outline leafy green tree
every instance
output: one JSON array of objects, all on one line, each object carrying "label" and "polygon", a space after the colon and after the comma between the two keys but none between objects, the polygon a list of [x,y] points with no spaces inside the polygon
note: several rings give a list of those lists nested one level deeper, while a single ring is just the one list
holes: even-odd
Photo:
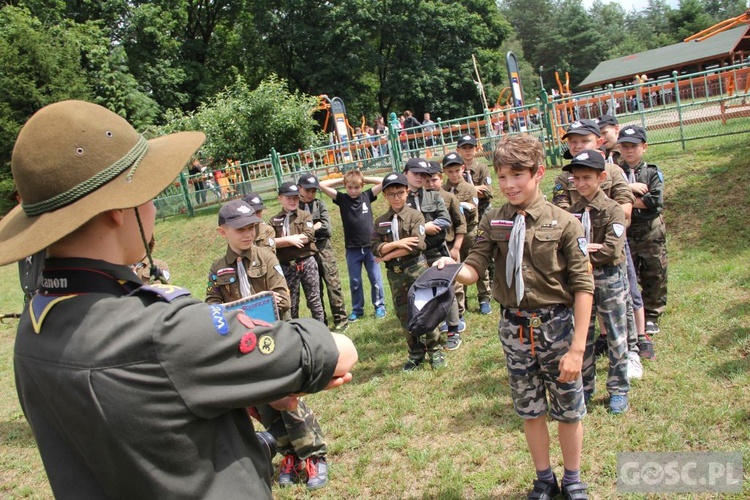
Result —
[{"label": "leafy green tree", "polygon": [[739,16],[749,8],[746,0],[702,0],[701,3],[702,3],[707,14],[711,16],[713,21],[716,23]]},{"label": "leafy green tree", "polygon": [[315,97],[288,91],[287,83],[271,75],[252,91],[240,76],[232,86],[210,99],[195,111],[184,114],[174,109],[167,114],[167,124],[159,129],[159,133],[167,133],[179,130],[201,130],[208,136],[201,153],[216,159],[232,158],[247,161],[266,157],[273,148],[283,153],[305,149],[319,140],[316,132],[317,124],[312,117],[312,111],[317,102]]},{"label": "leafy green tree", "polygon": [[0,177],[7,177],[10,173],[10,159],[13,145],[20,128],[32,114],[47,104],[66,99],[93,99],[93,93],[88,84],[87,76],[81,69],[79,43],[75,30],[69,30],[67,24],[48,27],[32,16],[28,9],[7,6],[0,9],[0,90],[0,172]]},{"label": "leafy green tree", "polygon": [[680,0],[680,5],[679,9],[673,10],[667,16],[671,30],[673,34],[674,43],[681,42],[686,38],[705,29],[714,24],[710,15],[705,11],[704,7],[699,0]]}]

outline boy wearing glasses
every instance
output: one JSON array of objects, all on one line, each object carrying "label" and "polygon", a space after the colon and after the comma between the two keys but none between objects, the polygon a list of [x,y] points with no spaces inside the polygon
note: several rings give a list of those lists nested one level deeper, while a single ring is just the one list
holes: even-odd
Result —
[{"label": "boy wearing glasses", "polygon": [[387,212],[375,220],[371,243],[371,248],[377,262],[385,262],[394,308],[402,327],[405,331],[409,352],[409,358],[403,367],[403,371],[413,371],[423,363],[427,354],[433,369],[445,367],[445,361],[437,329],[427,333],[424,337],[410,334],[407,327],[408,290],[421,273],[428,268],[426,260],[422,253],[425,249],[425,218],[421,212],[407,205],[408,181],[402,173],[391,173],[385,177],[382,183],[384,193],[390,208]]}]

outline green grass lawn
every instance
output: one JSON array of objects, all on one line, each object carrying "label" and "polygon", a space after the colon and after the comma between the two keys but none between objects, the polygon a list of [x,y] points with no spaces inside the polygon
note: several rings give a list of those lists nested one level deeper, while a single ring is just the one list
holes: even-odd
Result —
[{"label": "green grass lawn", "polygon": [[[676,143],[649,148],[648,160],[659,164],[666,176],[666,207],[669,253],[669,305],[656,340],[657,360],[644,362],[645,378],[632,384],[630,412],[618,418],[607,413],[604,363],[599,363],[597,392],[585,421],[582,474],[594,499],[615,497],[617,452],[630,451],[735,451],[744,453],[745,483],[742,498],[750,497],[750,347],[750,134],[688,142],[689,152],[682,151]],[[489,317],[477,314],[476,287],[468,289],[468,327],[461,349],[448,353],[448,368],[437,373],[427,369],[408,374],[400,372],[408,350],[388,298],[389,315],[383,320],[375,320],[371,304],[367,304],[366,316],[347,330],[361,355],[352,383],[342,389],[308,396],[306,400],[318,415],[329,443],[330,485],[311,496],[322,498],[522,498],[535,477],[524,439],[521,420],[514,415],[500,344],[497,338],[498,305]],[[0,325],[0,498],[52,498],[33,439],[16,399],[11,358],[16,325]],[[224,242],[216,232],[216,209],[191,218],[177,217],[158,222],[156,255],[169,263],[173,283],[186,287],[202,300],[210,263],[224,252]],[[0,312],[18,312],[21,300],[15,266],[0,267]],[[345,295],[349,299],[340,220],[337,208],[329,201]],[[562,464],[555,426],[551,424],[553,467],[561,477]],[[304,485],[273,492],[279,498],[307,498]],[[547,173],[543,189],[549,194],[556,170]],[[386,210],[382,196],[375,205],[376,215]],[[273,203],[266,219],[279,208]]]}]

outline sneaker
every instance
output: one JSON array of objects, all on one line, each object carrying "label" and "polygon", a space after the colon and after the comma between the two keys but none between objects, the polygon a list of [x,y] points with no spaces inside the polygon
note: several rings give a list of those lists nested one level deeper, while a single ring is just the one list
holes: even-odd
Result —
[{"label": "sneaker", "polygon": [[565,500],[588,500],[589,498],[587,492],[588,484],[580,482],[574,482],[576,483],[564,484],[562,486],[562,490],[563,496]]},{"label": "sneaker", "polygon": [[402,370],[406,372],[410,372],[415,370],[419,368],[419,366],[423,363],[424,359],[423,358],[419,359],[417,359],[409,358],[408,360],[403,366]]},{"label": "sneaker", "polygon": [[640,357],[645,359],[652,360],[656,357],[654,348],[653,343],[649,336],[647,335],[638,340],[637,347],[638,345],[639,353]]},{"label": "sneaker", "polygon": [[439,326],[439,331],[443,333],[447,333],[448,331],[448,326],[446,322],[442,322]]},{"label": "sneaker", "polygon": [[357,314],[353,312],[348,316],[347,320],[350,322],[355,322],[359,320],[363,315],[357,315]]},{"label": "sneaker", "polygon": [[646,335],[651,336],[660,333],[660,329],[657,323],[651,321],[647,321],[645,327],[645,331]]},{"label": "sneaker", "polygon": [[385,318],[386,314],[386,310],[384,306],[380,306],[376,308],[375,313],[375,317],[379,319]]},{"label": "sneaker", "polygon": [[348,320],[341,323],[337,324],[334,328],[336,332],[342,333],[347,330],[349,325],[349,321]]},{"label": "sneaker", "polygon": [[480,313],[484,315],[488,315],[492,313],[492,309],[489,302],[481,302],[480,305]]},{"label": "sneaker", "polygon": [[286,487],[291,486],[299,481],[299,472],[301,465],[301,460],[295,454],[286,454],[284,457],[280,465],[279,472],[278,483],[280,487]]},{"label": "sneaker", "polygon": [[467,327],[466,328],[466,324],[463,318],[460,318],[458,327],[456,331],[457,333],[461,333],[465,331]]},{"label": "sneaker", "polygon": [[608,346],[606,337],[600,335],[596,340],[594,345],[594,349],[595,357],[600,357],[607,354]]},{"label": "sneaker", "polygon": [[549,500],[559,495],[561,491],[556,478],[555,478],[553,483],[549,483],[539,480],[535,480],[533,484],[533,488],[527,495],[527,499],[534,500]]},{"label": "sneaker", "polygon": [[629,408],[627,395],[613,395],[610,397],[609,408],[610,413],[615,414],[621,414],[626,412]]},{"label": "sneaker", "polygon": [[459,348],[462,342],[462,340],[459,333],[449,332],[447,335],[447,339],[443,346],[447,350],[451,351],[455,350]]},{"label": "sneaker", "polygon": [[328,471],[326,458],[323,456],[313,456],[305,459],[305,466],[307,474],[307,481],[306,485],[308,490],[315,490],[324,487],[328,481]]},{"label": "sneaker", "polygon": [[628,361],[627,368],[627,375],[630,380],[641,379],[643,375],[643,367],[638,353],[634,351],[629,351],[627,354]]},{"label": "sneaker", "polygon": [[437,351],[430,354],[430,362],[432,369],[441,369],[446,367],[447,365],[443,351]]}]

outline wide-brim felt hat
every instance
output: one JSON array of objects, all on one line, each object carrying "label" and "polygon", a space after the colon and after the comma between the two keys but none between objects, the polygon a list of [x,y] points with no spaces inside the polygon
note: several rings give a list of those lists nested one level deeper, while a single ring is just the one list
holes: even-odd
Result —
[{"label": "wide-brim felt hat", "polygon": [[205,140],[203,132],[181,132],[146,140],[123,118],[101,106],[86,101],[61,101],[42,108],[30,118],[19,133],[12,155],[11,169],[22,203],[0,220],[0,265],[18,261],[47,247],[74,231],[99,214],[109,210],[136,207],[153,199],[173,181]]}]

